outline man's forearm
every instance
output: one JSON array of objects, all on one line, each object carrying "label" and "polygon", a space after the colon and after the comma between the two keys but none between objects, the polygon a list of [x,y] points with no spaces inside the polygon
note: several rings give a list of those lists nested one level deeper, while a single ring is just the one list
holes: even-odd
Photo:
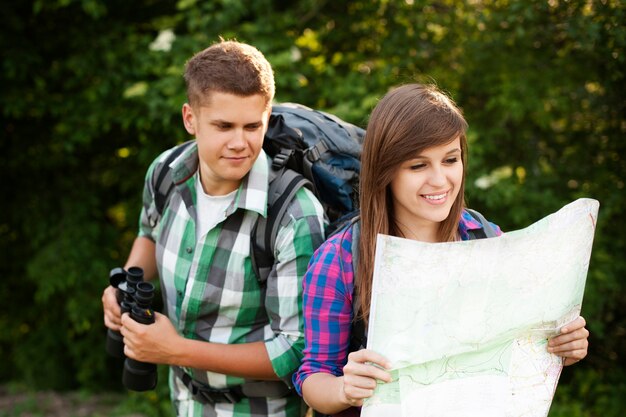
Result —
[{"label": "man's forearm", "polygon": [[240,344],[227,344],[211,343],[188,339],[182,339],[178,348],[179,354],[176,359],[172,358],[171,364],[202,369],[213,372],[252,379],[275,380],[279,379],[274,370],[263,341]]},{"label": "man's forearm", "polygon": [[136,237],[125,265],[125,269],[134,266],[143,268],[144,273],[144,277],[147,281],[157,277],[156,257],[155,253],[156,247],[155,243],[147,237]]}]

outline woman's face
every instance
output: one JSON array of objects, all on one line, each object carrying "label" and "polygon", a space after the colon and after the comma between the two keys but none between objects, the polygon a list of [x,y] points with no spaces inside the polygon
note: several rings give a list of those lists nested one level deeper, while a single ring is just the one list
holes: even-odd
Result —
[{"label": "woman's face", "polygon": [[394,206],[394,216],[395,220],[407,238],[432,241],[436,234],[438,224],[447,218],[452,206],[458,195],[463,179],[463,167],[460,138],[458,137],[447,144],[428,148],[413,158],[402,163],[390,185]]}]

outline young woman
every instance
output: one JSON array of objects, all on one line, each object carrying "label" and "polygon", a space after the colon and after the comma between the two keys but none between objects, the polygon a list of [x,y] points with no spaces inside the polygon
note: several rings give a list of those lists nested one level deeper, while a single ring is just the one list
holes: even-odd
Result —
[{"label": "young woman", "polygon": [[[371,114],[363,147],[360,192],[359,248],[352,247],[354,225],[330,238],[317,251],[310,263],[304,282],[304,310],[305,344],[303,364],[293,378],[296,388],[312,408],[325,414],[359,415],[363,400],[371,396],[378,380],[391,382],[388,359],[368,349],[349,352],[350,334],[353,320],[359,316],[365,323],[369,316],[376,234],[380,233],[427,242],[446,242],[470,239],[483,226],[464,209],[465,170],[467,157],[466,123],[460,111],[449,98],[433,86],[410,84],[395,88],[381,100]],[[565,358],[565,365],[570,365],[587,356],[588,334],[583,317],[579,318],[562,329],[561,335],[550,340],[548,350]],[[359,311],[353,311],[353,297],[355,293],[358,298]],[[352,265],[354,255],[358,254],[355,272]],[[499,236],[500,228],[493,226]]]}]

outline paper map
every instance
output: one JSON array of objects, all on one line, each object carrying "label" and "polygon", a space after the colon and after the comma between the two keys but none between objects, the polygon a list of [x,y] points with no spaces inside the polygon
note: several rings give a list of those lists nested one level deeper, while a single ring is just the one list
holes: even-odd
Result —
[{"label": "paper map", "polygon": [[546,351],[547,339],[557,334],[562,326],[579,316],[592,247],[599,202],[591,199],[579,199],[524,229],[510,232],[497,238],[448,243],[426,243],[382,235],[378,236],[368,339],[368,348],[383,354],[392,362],[393,383],[379,384],[373,397],[366,401],[362,411],[363,417],[382,416],[422,417],[429,416],[532,417],[547,416],[562,367],[562,359]]}]

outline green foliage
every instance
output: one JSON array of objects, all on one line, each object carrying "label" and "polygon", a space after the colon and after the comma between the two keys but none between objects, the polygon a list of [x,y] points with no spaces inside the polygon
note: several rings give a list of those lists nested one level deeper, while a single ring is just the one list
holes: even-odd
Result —
[{"label": "green foliage", "polygon": [[550,417],[607,416],[619,416],[623,414],[624,406],[624,397],[626,393],[626,380],[623,368],[607,374],[582,364],[584,369],[580,369],[573,375],[564,375],[555,396],[550,412]]},{"label": "green foliage", "polygon": [[[375,102],[392,86],[411,81],[434,82],[451,94],[463,108],[470,124],[469,202],[507,230],[524,227],[578,197],[594,197],[602,202],[583,309],[592,333],[590,354],[584,363],[565,370],[551,412],[551,416],[617,416],[623,407],[626,340],[625,290],[626,258],[624,179],[626,175],[625,75],[626,9],[618,0],[491,0],[478,2],[377,0],[348,2],[263,0],[177,1],[34,0],[8,3],[3,9],[0,112],[2,193],[9,201],[0,222],[0,253],[4,254],[1,271],[0,300],[0,381],[19,380],[38,388],[119,389],[120,365],[105,355],[100,297],[110,268],[123,264],[136,230],[143,176],[149,163],[162,150],[187,138],[180,122],[180,108],[185,99],[182,71],[186,59],[222,36],[250,42],[263,51],[276,69],[277,101],[295,101],[332,112],[364,127]],[[168,415],[164,375],[156,395],[130,395],[129,405],[150,415]]]}]

